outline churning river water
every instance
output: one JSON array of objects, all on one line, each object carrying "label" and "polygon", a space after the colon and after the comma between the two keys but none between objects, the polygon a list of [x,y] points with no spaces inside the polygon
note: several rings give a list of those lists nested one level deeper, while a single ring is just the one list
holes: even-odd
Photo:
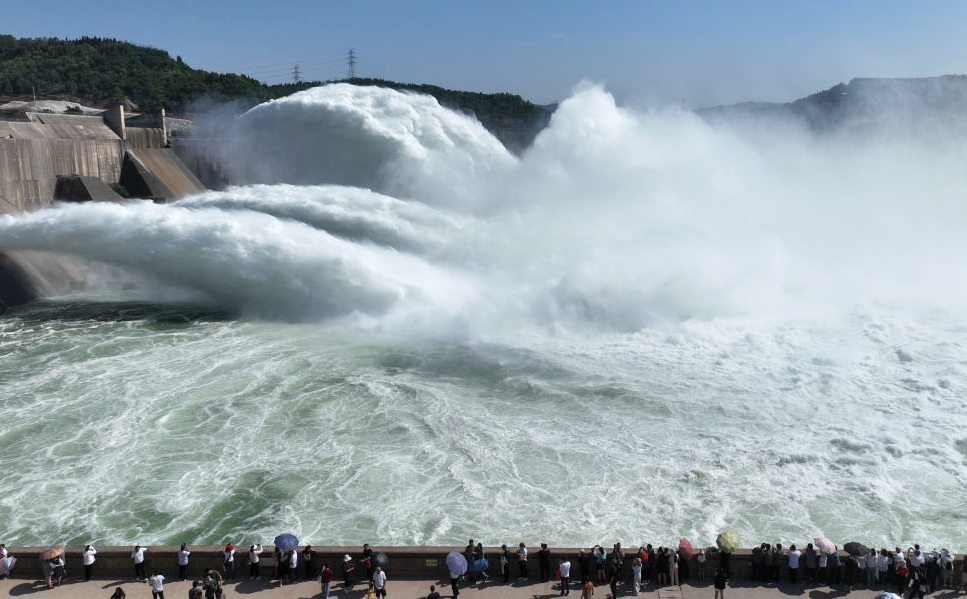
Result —
[{"label": "churning river water", "polygon": [[583,87],[559,107],[550,125],[523,156],[512,156],[473,119],[439,107],[430,97],[334,84],[256,107],[235,122],[224,160],[244,184],[169,204],[69,205],[0,219],[0,248],[50,251],[88,261],[87,289],[10,310],[0,318],[0,540],[10,545],[257,542],[287,531],[312,544],[460,544],[471,536],[486,543],[675,543],[682,535],[703,546],[724,530],[734,531],[743,547],[765,542],[802,543],[822,534],[836,541],[966,548],[967,474],[966,164],[962,140],[931,147],[896,139],[819,138],[791,127],[751,133],[711,126],[689,112],[622,109],[601,88]]}]

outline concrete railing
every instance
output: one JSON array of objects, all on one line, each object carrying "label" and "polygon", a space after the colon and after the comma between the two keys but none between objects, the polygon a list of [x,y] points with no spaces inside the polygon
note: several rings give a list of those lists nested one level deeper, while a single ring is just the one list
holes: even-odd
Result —
[{"label": "concrete railing", "polygon": [[[384,553],[390,561],[386,571],[393,577],[433,580],[446,580],[449,576],[445,561],[446,555],[452,551],[462,552],[464,547],[385,547],[374,546],[373,551]],[[133,579],[134,567],[131,557],[133,547],[99,547],[92,575],[97,578]],[[312,548],[317,552],[314,564],[317,568],[327,562],[334,572],[336,581],[342,578],[341,566],[345,555],[350,555],[357,565],[355,576],[358,582],[365,574],[359,563],[362,550],[360,546],[321,546]],[[199,578],[206,568],[223,571],[222,546],[189,546],[190,553],[188,575],[190,579]],[[33,579],[41,576],[40,554],[47,547],[8,547],[9,555],[17,557],[18,561],[11,574],[12,578]],[[171,546],[148,547],[146,571],[150,574],[156,570],[170,579],[178,574],[177,547]],[[728,556],[733,578],[746,579],[752,550],[739,549]],[[68,547],[65,554],[68,572],[72,578],[83,575],[82,547]],[[237,578],[248,578],[248,545],[236,547],[235,566]],[[552,570],[556,570],[557,561],[562,556],[569,556],[575,576],[578,571],[576,548],[551,548]],[[263,577],[272,577],[274,546],[264,544],[260,562],[260,572]],[[497,548],[488,548],[486,554],[489,564],[488,572],[492,577],[501,575]],[[537,548],[531,547],[529,558],[530,577],[535,578],[538,572]],[[965,556],[956,556],[954,566],[955,580],[959,581]],[[630,576],[630,562],[638,548],[628,548],[624,571]],[[710,575],[719,565],[719,556],[710,556],[707,567]],[[787,560],[783,558],[780,571],[781,580],[788,580]],[[691,579],[697,575],[697,565],[694,559],[689,562]],[[511,577],[517,579],[516,559],[511,561]],[[299,549],[299,578],[304,570],[300,545]]]}]

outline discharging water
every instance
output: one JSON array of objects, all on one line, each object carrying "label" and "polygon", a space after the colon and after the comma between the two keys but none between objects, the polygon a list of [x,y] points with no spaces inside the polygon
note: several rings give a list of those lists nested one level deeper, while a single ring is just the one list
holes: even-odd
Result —
[{"label": "discharging water", "polygon": [[338,85],[312,90],[253,109],[237,122],[229,161],[244,185],[167,204],[71,205],[0,220],[0,248],[48,250],[93,261],[86,291],[13,309],[0,318],[0,520],[7,545],[256,542],[288,531],[313,544],[461,544],[471,536],[488,544],[675,543],[681,535],[706,546],[724,529],[736,533],[741,544],[805,542],[822,533],[835,541],[965,548],[967,334],[964,140],[923,146],[894,139],[817,139],[791,128],[749,134],[711,127],[690,113],[623,110],[600,88],[583,89],[559,108],[550,126],[523,157],[510,156],[479,124],[416,95]]}]

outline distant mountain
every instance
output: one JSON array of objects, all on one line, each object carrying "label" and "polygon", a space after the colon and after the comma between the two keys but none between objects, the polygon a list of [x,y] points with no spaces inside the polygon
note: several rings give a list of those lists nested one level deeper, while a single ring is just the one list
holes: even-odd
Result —
[{"label": "distant mountain", "polygon": [[854,78],[847,84],[840,83],[826,90],[789,103],[773,103],[751,102],[696,110],[697,114],[712,122],[751,122],[766,123],[775,120],[797,123],[816,133],[844,132],[849,133],[870,132],[914,134],[923,131],[967,132],[967,75],[947,75],[938,77],[890,79],[886,78]]}]

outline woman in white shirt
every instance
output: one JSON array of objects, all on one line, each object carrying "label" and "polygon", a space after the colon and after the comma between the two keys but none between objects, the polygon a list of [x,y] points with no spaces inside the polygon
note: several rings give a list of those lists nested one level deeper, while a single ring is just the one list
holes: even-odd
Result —
[{"label": "woman in white shirt", "polygon": [[234,560],[235,550],[232,543],[228,543],[222,551],[224,559],[224,570],[226,579],[235,579],[235,567]]},{"label": "woman in white shirt", "polygon": [[182,544],[177,553],[179,569],[179,576],[181,581],[187,581],[187,570],[189,558],[191,552],[187,549],[186,544]]},{"label": "woman in white shirt", "polygon": [[669,573],[669,584],[674,585],[679,585],[678,575],[679,571],[679,566],[678,562],[679,558],[678,553],[675,549],[669,549],[668,561]]},{"label": "woman in white shirt", "polygon": [[90,581],[91,577],[92,567],[95,561],[96,549],[91,545],[89,544],[85,546],[82,554],[85,576],[85,581]]},{"label": "woman in white shirt", "polygon": [[633,589],[634,595],[638,595],[641,587],[642,577],[642,562],[640,557],[636,557],[632,565],[633,583]]},{"label": "woman in white shirt", "polygon": [[260,555],[262,551],[262,547],[261,544],[252,544],[249,550],[249,574],[251,580],[260,580],[261,578],[259,570]]}]

